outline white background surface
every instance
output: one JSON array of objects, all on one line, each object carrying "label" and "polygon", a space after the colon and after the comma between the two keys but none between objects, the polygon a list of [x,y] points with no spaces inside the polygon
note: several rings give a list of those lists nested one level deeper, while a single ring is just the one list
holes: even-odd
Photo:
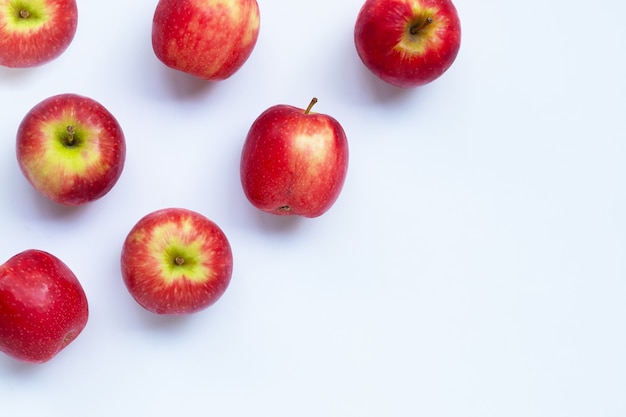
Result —
[{"label": "white background surface", "polygon": [[[362,0],[319,0],[312,2],[261,0],[261,32],[256,48],[245,66],[229,80],[211,85],[165,68],[153,55],[149,36],[155,0],[79,1],[79,27],[71,47],[59,58],[37,70],[0,70],[0,258],[5,259],[27,248],[47,249],[65,261],[81,280],[90,301],[90,321],[80,337],[49,363],[33,367],[0,355],[0,404],[2,416],[122,416],[143,415],[430,417],[626,416],[626,388],[626,166],[626,76],[626,2],[539,1],[456,0],[463,28],[462,48],[455,64],[442,78],[418,90],[400,91],[378,81],[363,68],[353,47],[352,30]],[[246,201],[239,183],[239,154],[250,123],[268,106],[283,103],[305,107],[314,95],[320,99],[314,110],[332,115],[343,124],[350,142],[351,159],[346,184],[334,208],[316,220],[278,218],[258,212]],[[221,300],[208,310],[188,318],[161,318],[144,311],[129,297],[119,274],[119,252],[127,232],[142,215],[170,205],[197,210],[218,223],[230,239],[235,259],[233,282]],[[18,169],[14,147],[16,127],[29,109],[46,97],[68,91],[100,100],[119,120],[126,134],[128,150],[125,171],[115,188],[101,200],[80,208],[64,208],[45,201],[30,187]]]}]

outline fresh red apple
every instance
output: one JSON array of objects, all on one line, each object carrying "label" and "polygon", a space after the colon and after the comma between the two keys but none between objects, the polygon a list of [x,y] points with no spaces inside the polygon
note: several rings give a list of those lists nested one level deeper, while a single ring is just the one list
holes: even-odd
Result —
[{"label": "fresh red apple", "polygon": [[0,65],[15,68],[25,68],[39,66],[51,61],[59,56],[68,48],[74,37],[77,27],[77,5],[75,0],[0,0]]},{"label": "fresh red apple", "polygon": [[460,22],[456,8],[450,0],[366,0],[359,13],[355,24],[354,37],[357,52],[363,63],[370,71],[381,79],[394,86],[404,88],[418,87],[431,82],[440,77],[455,61],[460,47],[461,35]]},{"label": "fresh red apple", "polygon": [[231,279],[233,264],[231,247],[223,231],[213,222],[197,212],[180,208],[166,208],[149,213],[138,221],[131,230],[124,241],[121,258],[121,268],[123,280],[129,292],[138,303],[147,310],[157,314],[168,315],[186,315],[205,309],[215,303],[223,294],[227,288]]},{"label": "fresh red apple", "polygon": [[234,74],[245,62],[251,54],[258,38],[260,19],[257,0],[159,0],[153,17],[152,34],[152,44],[156,57],[169,67],[206,80],[223,80]]},{"label": "fresh red apple", "polygon": [[88,302],[82,286],[70,268],[54,255],[38,250],[30,249],[15,255],[0,266],[0,351],[18,360],[30,363],[41,363],[49,361],[77,337],[82,332],[88,320]]},{"label": "fresh red apple", "polygon": [[60,204],[76,206],[99,199],[111,190],[118,180],[122,172],[125,160],[126,150],[125,138],[121,127],[113,115],[101,104],[90,98],[73,94],[60,94],[43,100],[28,112],[18,128],[16,150],[19,165],[26,178],[37,190],[50,199]]},{"label": "fresh red apple", "polygon": [[345,133],[339,122],[329,115],[311,112],[312,107],[318,100],[314,98],[306,110],[288,105],[275,105],[264,111],[253,123],[247,135],[243,148],[240,163],[240,175],[244,192],[249,201],[260,210],[277,215],[298,215],[311,218],[321,216],[335,203],[343,187],[347,172],[348,162],[348,145]]}]

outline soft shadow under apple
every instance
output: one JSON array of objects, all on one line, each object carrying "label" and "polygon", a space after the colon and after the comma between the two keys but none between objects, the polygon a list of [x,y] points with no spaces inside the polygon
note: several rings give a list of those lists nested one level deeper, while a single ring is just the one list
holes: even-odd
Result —
[{"label": "soft shadow under apple", "polygon": [[165,86],[172,98],[177,99],[182,99],[186,100],[204,97],[210,91],[215,88],[218,82],[205,80],[199,78],[194,76],[165,66],[161,64],[162,68],[159,74],[162,79],[160,85]]},{"label": "soft shadow under apple", "polygon": [[182,331],[193,321],[194,315],[160,315],[148,311],[139,306],[136,307],[137,312],[136,316],[141,327],[148,330],[159,332],[178,332]]},{"label": "soft shadow under apple", "polygon": [[306,219],[299,216],[281,216],[263,212],[253,207],[251,209],[254,211],[255,221],[258,226],[265,231],[276,233],[291,233],[300,227]]},{"label": "soft shadow under apple", "polygon": [[89,207],[89,203],[81,206],[68,206],[56,203],[47,198],[32,188],[24,191],[29,193],[29,201],[28,206],[35,209],[36,213],[43,218],[47,220],[60,221],[66,221],[66,219],[75,218],[82,215]]},{"label": "soft shadow under apple", "polygon": [[8,376],[13,377],[16,379],[25,378],[29,379],[35,374],[42,368],[45,367],[45,363],[43,364],[33,364],[20,361],[12,358],[0,352],[0,373],[4,376]]},{"label": "soft shadow under apple", "polygon": [[11,68],[0,66],[0,83],[10,84],[14,87],[16,83],[22,83],[27,82],[37,75],[39,67],[31,68]]}]

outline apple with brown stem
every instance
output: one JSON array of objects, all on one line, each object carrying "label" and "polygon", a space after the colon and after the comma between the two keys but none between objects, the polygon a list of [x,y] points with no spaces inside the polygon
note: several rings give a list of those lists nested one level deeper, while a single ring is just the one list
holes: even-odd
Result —
[{"label": "apple with brown stem", "polygon": [[60,94],[45,99],[30,110],[23,119],[17,131],[16,148],[17,159],[22,172],[35,189],[51,200],[60,204],[74,206],[81,205],[101,198],[111,190],[121,175],[125,163],[126,149],[125,139],[121,126],[113,115],[101,104],[93,99],[75,94]]},{"label": "apple with brown stem", "polygon": [[40,66],[57,58],[69,47],[76,33],[78,17],[77,5],[75,0],[0,0],[0,65],[15,68],[24,68]]},{"label": "apple with brown stem", "polygon": [[354,30],[354,39],[357,52],[364,65],[374,74],[385,82],[400,88],[418,87],[434,81],[446,72],[456,59],[460,48],[461,28],[457,10],[451,0],[366,0],[358,15]]},{"label": "apple with brown stem", "polygon": [[277,215],[298,215],[311,218],[320,216],[330,209],[337,199],[345,181],[348,165],[348,144],[345,132],[340,123],[334,118],[328,115],[311,111],[318,98],[314,98],[306,109],[284,104],[273,106],[264,111],[253,123],[247,135],[242,151],[240,163],[240,174],[243,190],[249,201],[260,210]]},{"label": "apple with brown stem", "polygon": [[167,208],[152,212],[144,216],[134,225],[124,241],[121,257],[122,278],[131,296],[143,307],[150,312],[163,315],[186,315],[203,310],[215,303],[225,292],[230,282],[233,268],[233,260],[231,248],[227,238],[219,226],[198,212],[181,208]]}]

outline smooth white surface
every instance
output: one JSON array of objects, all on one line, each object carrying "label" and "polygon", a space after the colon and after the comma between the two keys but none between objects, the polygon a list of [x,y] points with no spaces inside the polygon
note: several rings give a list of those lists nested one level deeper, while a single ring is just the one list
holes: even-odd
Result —
[{"label": "smooth white surface", "polygon": [[[312,2],[261,0],[261,34],[251,58],[235,76],[221,83],[207,84],[165,68],[153,55],[149,36],[155,0],[79,1],[79,27],[72,46],[54,62],[33,70],[0,70],[0,130],[0,259],[31,247],[48,250],[67,262],[83,283],[90,302],[91,318],[82,336],[49,363],[32,367],[0,355],[0,413],[4,416],[175,416],[370,417],[530,417],[626,416],[626,166],[626,76],[626,2],[539,1],[456,0],[464,32],[458,60],[442,78],[418,90],[400,91],[375,80],[362,66],[353,47],[352,30],[362,0],[319,0]],[[246,200],[239,185],[239,153],[250,124],[266,108],[279,102],[305,107],[313,95],[320,99],[314,110],[332,115],[343,124],[350,142],[351,158],[347,181],[336,206],[315,220],[277,218],[255,211]],[[124,236],[142,215],[171,205],[200,211],[221,225],[234,247],[235,269],[230,289],[210,310],[182,319],[161,318],[144,311],[127,294],[119,273],[119,253]],[[66,92],[80,93],[102,102],[118,119],[127,135],[127,166],[117,186],[100,201],[75,210],[56,206],[41,198],[24,180],[15,161],[14,138],[18,124],[31,107],[49,95]]]}]

